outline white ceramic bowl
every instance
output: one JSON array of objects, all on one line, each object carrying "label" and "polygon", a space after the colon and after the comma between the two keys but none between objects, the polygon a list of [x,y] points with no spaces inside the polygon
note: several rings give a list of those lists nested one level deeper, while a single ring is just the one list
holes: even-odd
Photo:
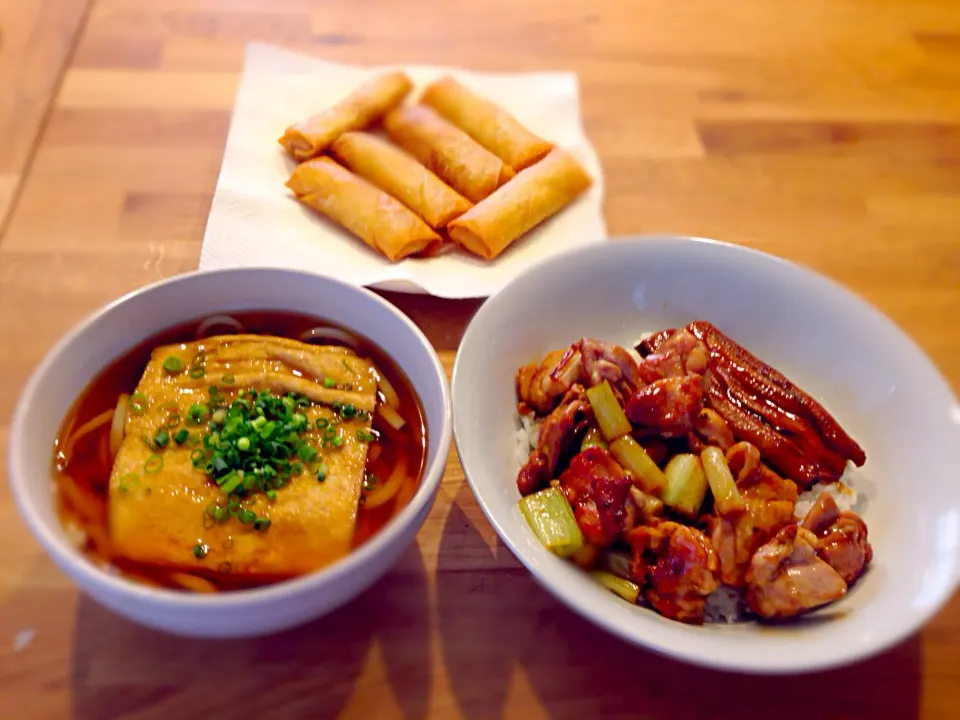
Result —
[{"label": "white ceramic bowl", "polygon": [[[554,257],[516,278],[479,310],[462,340],[453,374],[454,428],[460,459],[479,504],[503,540],[544,586],[575,611],[622,638],[683,660],[722,668],[769,673],[808,670],[847,663],[880,651],[918,629],[952,594],[957,583],[960,552],[960,476],[956,454],[960,444],[960,409],[947,384],[916,345],[879,312],[838,285],[808,270],[753,250],[699,239],[662,237],[615,241]],[[541,359],[546,350],[567,345],[584,335],[630,345],[644,332],[682,326],[696,319],[706,319],[817,398],[866,449],[866,466],[846,476],[865,498],[863,512],[876,555],[872,567],[844,600],[795,625],[761,627],[755,624],[687,626],[626,603],[592,582],[582,571],[550,554],[533,535],[517,508],[514,374],[519,365]]]},{"label": "white ceramic bowl", "polygon": [[[435,351],[420,330],[397,309],[370,291],[314,274],[278,269],[238,269],[186,274],[138,290],[105,307],[74,329],[50,351],[28,382],[15,413],[10,441],[9,465],[12,490],[26,523],[55,562],[95,599],[124,616],[148,626],[180,634],[213,637],[236,637],[262,634],[288,628],[317,617],[350,600],[387,572],[417,533],[432,506],[451,443],[451,413],[447,378]],[[372,539],[332,566],[301,578],[261,588],[215,595],[201,595],[149,588],[109,574],[90,563],[69,543],[57,518],[51,488],[51,451],[57,429],[71,404],[98,371],[142,339],[191,319],[219,313],[259,309],[288,311],[328,319],[368,337],[394,359],[410,379],[422,402],[428,428],[427,461],[421,484],[410,504]]]}]

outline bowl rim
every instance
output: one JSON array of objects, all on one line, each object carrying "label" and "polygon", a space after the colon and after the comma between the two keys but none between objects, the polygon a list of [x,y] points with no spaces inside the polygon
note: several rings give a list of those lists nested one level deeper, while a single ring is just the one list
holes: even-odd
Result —
[{"label": "bowl rim", "polygon": [[[693,252],[712,248],[772,264],[797,277],[820,283],[839,294],[860,310],[872,314],[892,331],[924,361],[941,386],[960,426],[960,402],[938,367],[911,337],[875,306],[838,282],[808,267],[753,248],[703,237],[665,234],[633,234],[613,237],[601,245],[572,248],[545,258],[510,280],[474,314],[462,337],[455,357],[451,379],[451,392],[454,410],[454,442],[465,477],[481,510],[500,538],[540,585],[570,610],[622,640],[661,655],[704,667],[763,675],[815,672],[843,666],[875,655],[899,643],[917,631],[946,604],[960,585],[960,569],[955,562],[953,582],[944,587],[935,601],[916,611],[894,631],[864,646],[848,644],[831,648],[831,657],[788,662],[772,662],[772,658],[761,653],[704,656],[696,647],[683,642],[672,646],[661,637],[653,639],[612,620],[603,611],[604,603],[594,603],[563,592],[553,578],[552,563],[540,564],[525,556],[525,551],[514,541],[486,501],[463,457],[460,438],[467,430],[457,410],[458,387],[464,382],[461,378],[461,358],[474,339],[484,318],[498,311],[497,301],[509,288],[522,285],[531,277],[555,266],[569,262],[571,257],[604,252],[609,248],[650,246],[655,243],[664,246],[693,248]],[[662,635],[666,638],[683,630],[669,626],[662,626]],[[638,625],[654,620],[638,613]]]},{"label": "bowl rim", "polygon": [[[33,535],[61,568],[71,567],[80,576],[74,580],[80,586],[104,586],[127,599],[163,605],[170,609],[200,609],[247,606],[307,593],[348,576],[381,555],[386,547],[398,541],[431,502],[444,474],[452,438],[452,396],[448,380],[437,352],[420,328],[396,306],[367,288],[347,283],[327,275],[303,270],[264,266],[195,270],[167,277],[131,291],[93,311],[75,325],[50,348],[32,372],[21,393],[11,420],[8,457],[9,484],[20,514]],[[213,276],[255,274],[264,272],[280,276],[302,276],[314,281],[333,284],[343,291],[356,293],[381,306],[427,350],[434,376],[438,380],[443,406],[442,423],[428,434],[427,453],[434,442],[438,450],[435,460],[425,467],[417,492],[405,508],[365,543],[329,565],[301,576],[258,587],[217,594],[191,593],[139,584],[120,575],[114,575],[96,565],[69,544],[67,540],[44,522],[27,489],[30,473],[26,468],[26,458],[21,457],[23,419],[30,404],[40,391],[42,381],[58,358],[98,323],[122,305],[140,296],[173,286],[200,283]]]}]

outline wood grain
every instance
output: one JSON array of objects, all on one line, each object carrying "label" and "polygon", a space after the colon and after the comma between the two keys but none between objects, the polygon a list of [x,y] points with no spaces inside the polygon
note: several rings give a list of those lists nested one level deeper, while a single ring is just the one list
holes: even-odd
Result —
[{"label": "wood grain", "polygon": [[[580,74],[584,123],[601,156],[606,176],[606,215],[611,233],[670,232],[715,237],[765,250],[815,268],[859,292],[899,323],[932,356],[956,391],[960,388],[960,13],[951,0],[815,0],[790,4],[742,0],[598,0],[589,4],[501,0],[456,3],[386,0],[320,4],[303,0],[94,0],[84,28],[48,24],[55,7],[81,7],[82,3],[25,3],[0,12],[3,48],[76,48],[61,85],[40,82],[55,62],[8,66],[3,75],[37,91],[31,102],[2,107],[0,126],[14,143],[0,148],[0,184],[27,173],[0,245],[0,445],[5,446],[10,415],[23,381],[51,344],[84,314],[130,289],[196,267],[207,211],[214,191],[245,42],[261,39],[348,63],[448,63],[486,70],[572,69]],[[269,717],[418,718],[746,718],[955,717],[960,695],[960,599],[955,598],[923,632],[871,661],[807,678],[749,678],[690,668],[623,644],[576,617],[534,583],[481,516],[452,452],[435,509],[395,571],[350,606],[299,630],[263,640],[216,643],[178,640],[132,626],[79,595],[31,540],[4,485],[0,486],[0,515],[7,550],[0,558],[0,718],[219,717],[233,711]],[[464,328],[479,304],[389,294],[426,332],[449,368]],[[39,144],[25,139],[42,126]]]},{"label": "wood grain", "polygon": [[5,221],[15,199],[50,104],[75,43],[90,0],[36,0],[25,2],[9,2],[0,4],[0,137],[4,138],[0,146],[0,230],[4,227]]}]

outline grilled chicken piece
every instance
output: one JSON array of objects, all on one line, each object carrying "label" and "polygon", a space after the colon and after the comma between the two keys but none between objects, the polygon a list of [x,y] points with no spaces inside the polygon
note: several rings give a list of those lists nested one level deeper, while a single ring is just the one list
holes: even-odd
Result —
[{"label": "grilled chicken piece", "polygon": [[590,387],[606,380],[623,397],[629,396],[640,384],[639,370],[633,356],[625,349],[617,345],[585,337],[564,350],[550,352],[539,365],[532,364],[521,367],[516,375],[516,388],[521,414],[529,408],[540,414],[549,413],[568,390],[576,383]]},{"label": "grilled chicken piece", "polygon": [[780,531],[775,538],[760,548],[754,555],[746,575],[748,604],[752,611],[764,618],[789,618],[838,599],[846,593],[847,584],[838,572],[817,555],[817,537],[804,528],[791,524]]},{"label": "grilled chicken piece", "polygon": [[547,486],[553,478],[560,459],[564,452],[586,429],[593,417],[593,412],[583,387],[575,384],[566,394],[561,402],[545,419],[540,429],[537,446],[519,472],[517,482],[519,492],[525,496],[533,493]]},{"label": "grilled chicken piece", "polygon": [[736,480],[738,488],[744,497],[757,500],[783,501],[795,504],[798,497],[798,489],[793,481],[781,477],[764,465],[761,461],[760,451],[749,443],[742,442],[730,447],[726,453],[727,463]]},{"label": "grilled chicken piece", "polygon": [[745,499],[746,510],[731,517],[710,516],[706,519],[709,537],[718,553],[722,580],[725,584],[737,587],[743,586],[747,569],[755,552],[763,545],[772,539],[780,530],[794,521],[794,502]]},{"label": "grilled chicken piece", "polygon": [[729,426],[723,418],[713,410],[708,408],[703,408],[698,414],[694,424],[694,432],[708,445],[717,446],[725,452],[735,444],[735,439]]},{"label": "grilled chicken piece", "polygon": [[598,447],[592,447],[576,455],[559,478],[559,487],[571,505],[578,524],[585,538],[590,545],[601,548],[609,546],[616,540],[623,528],[626,501],[632,482],[624,470],[608,452]]},{"label": "grilled chicken piece", "polygon": [[[658,340],[662,333],[649,339],[652,343],[647,347],[642,342],[637,348],[644,359],[639,368],[642,379],[648,384],[662,378],[675,377],[691,374],[701,375],[707,370],[709,353],[705,345],[689,332],[683,330],[678,332],[670,331],[670,335]],[[656,346],[655,350],[644,350]]]},{"label": "grilled chicken piece", "polygon": [[867,539],[867,526],[859,516],[850,511],[840,511],[834,498],[830,493],[822,492],[804,519],[803,526],[817,537],[817,554],[840,574],[848,585],[852,585],[862,573],[867,564],[871,562],[873,554],[872,548]]},{"label": "grilled chicken piece", "polygon": [[666,617],[693,624],[702,624],[706,605],[706,599],[719,585],[719,565],[716,551],[706,537],[697,529],[669,521],[660,521],[652,526],[640,526],[623,534],[633,549],[630,571],[633,579],[640,584],[646,586],[645,597],[656,610]]},{"label": "grilled chicken piece", "polygon": [[660,379],[639,389],[627,402],[624,411],[632,423],[643,430],[652,430],[665,437],[682,437],[693,430],[702,407],[703,395],[700,376],[688,375]]}]

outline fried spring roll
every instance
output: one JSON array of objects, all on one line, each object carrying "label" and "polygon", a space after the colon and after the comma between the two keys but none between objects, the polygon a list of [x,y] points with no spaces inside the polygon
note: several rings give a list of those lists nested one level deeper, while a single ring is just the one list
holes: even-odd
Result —
[{"label": "fried spring roll", "polygon": [[546,156],[554,146],[530,132],[511,115],[495,104],[477,95],[471,90],[448,76],[428,86],[420,100],[422,104],[429,106],[451,123],[465,132],[482,146],[496,155],[514,170],[518,172]]},{"label": "fried spring roll", "polygon": [[412,89],[412,82],[404,72],[395,72],[370,79],[342,101],[326,110],[288,127],[279,142],[296,160],[303,161],[319,155],[340,135],[351,130],[360,130],[374,122],[402,102]]},{"label": "fried spring roll", "polygon": [[487,259],[495,258],[512,242],[541,222],[561,210],[589,187],[593,181],[573,158],[559,149],[554,149],[544,159],[519,173],[513,181],[499,189],[485,200],[449,224],[448,233],[453,240],[470,251]]},{"label": "fried spring roll", "polygon": [[326,157],[306,161],[296,167],[286,185],[294,192],[298,200],[339,224],[394,262],[443,242],[441,238],[417,216],[398,201]]},{"label": "fried spring roll", "polygon": [[456,192],[410,155],[378,137],[362,132],[347,132],[337,139],[331,147],[331,152],[341,164],[397,199],[417,214],[435,229],[443,228],[451,220],[467,211],[472,205],[468,200]]},{"label": "fried spring roll", "polygon": [[480,201],[514,176],[513,170],[492,153],[482,147],[462,131],[441,118],[432,110],[423,106],[410,106],[396,109],[387,114],[383,121],[384,127],[390,139],[406,150],[424,165],[471,202]]}]

